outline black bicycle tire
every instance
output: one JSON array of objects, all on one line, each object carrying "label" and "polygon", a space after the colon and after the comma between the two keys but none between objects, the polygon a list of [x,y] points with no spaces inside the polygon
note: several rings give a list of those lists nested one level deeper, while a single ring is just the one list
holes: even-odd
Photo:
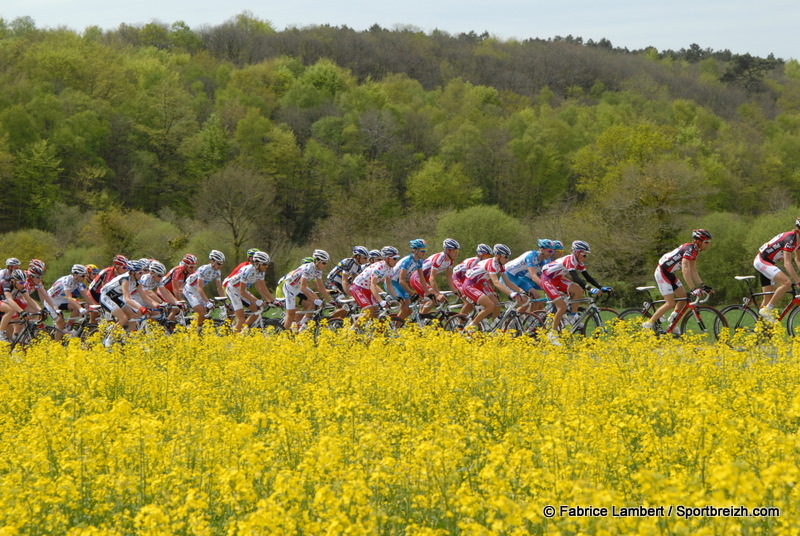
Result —
[{"label": "black bicycle tire", "polygon": [[[710,342],[718,340],[718,336],[715,332],[715,326],[717,322],[721,322],[723,327],[727,329],[727,321],[716,308],[705,305],[698,305],[694,308],[701,317],[706,334],[710,334],[712,337],[706,337]],[[684,335],[691,330],[694,333],[701,329],[693,310],[689,308],[684,313],[681,323],[681,334]]]}]

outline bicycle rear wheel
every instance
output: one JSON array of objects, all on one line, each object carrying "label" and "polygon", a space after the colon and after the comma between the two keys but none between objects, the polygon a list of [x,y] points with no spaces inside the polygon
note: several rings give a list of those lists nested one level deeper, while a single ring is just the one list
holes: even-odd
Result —
[{"label": "bicycle rear wheel", "polygon": [[[583,324],[580,330],[581,334],[587,337],[599,337],[606,334],[608,331],[600,310],[586,316],[583,320]],[[619,318],[615,315],[611,321]]]},{"label": "bicycle rear wheel", "polygon": [[710,343],[715,343],[718,337],[715,331],[715,325],[719,324],[723,330],[728,328],[728,323],[724,316],[715,308],[709,306],[699,305],[688,309],[684,315],[681,324],[681,333],[684,335],[693,335],[700,336],[703,341]]},{"label": "bicycle rear wheel", "polygon": [[267,318],[262,318],[260,321],[261,325],[260,328],[263,334],[267,336],[283,332],[285,328],[284,327],[283,323],[275,319]]},{"label": "bicycle rear wheel", "polygon": [[643,314],[641,308],[629,308],[619,313],[618,318],[623,321],[636,323],[640,324],[650,319],[648,315]]},{"label": "bicycle rear wheel", "polygon": [[447,320],[444,326],[444,330],[452,332],[461,332],[470,320],[469,316],[465,314],[456,314]]}]

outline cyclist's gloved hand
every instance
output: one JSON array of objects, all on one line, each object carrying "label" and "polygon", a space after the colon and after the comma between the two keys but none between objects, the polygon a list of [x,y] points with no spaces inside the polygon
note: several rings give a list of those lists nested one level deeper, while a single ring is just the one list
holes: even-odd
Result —
[{"label": "cyclist's gloved hand", "polygon": [[214,308],[214,306],[213,302],[209,301],[205,304],[206,309],[210,310]]},{"label": "cyclist's gloved hand", "polygon": [[593,296],[598,294],[602,290],[595,288],[590,288],[589,291],[590,294],[593,295]]},{"label": "cyclist's gloved hand", "polygon": [[702,287],[701,287],[704,292],[708,293],[712,293],[714,289],[710,286],[704,284]]},{"label": "cyclist's gloved hand", "polygon": [[79,308],[79,315],[82,316],[86,314],[87,310],[84,308]]},{"label": "cyclist's gloved hand", "polygon": [[261,308],[263,306],[264,302],[262,299],[257,299],[255,303],[257,307],[257,308]]},{"label": "cyclist's gloved hand", "polygon": [[613,288],[609,286],[605,286],[601,288],[601,291],[607,293],[613,293]]},{"label": "cyclist's gloved hand", "polygon": [[386,309],[388,305],[388,304],[386,300],[381,300],[379,305],[382,309]]},{"label": "cyclist's gloved hand", "polygon": [[697,287],[692,290],[692,294],[699,297],[702,296],[705,291],[702,288],[698,287]]},{"label": "cyclist's gloved hand", "polygon": [[318,298],[314,300],[314,304],[316,307],[320,307],[323,303],[324,302],[320,299]]},{"label": "cyclist's gloved hand", "polygon": [[139,312],[141,315],[145,315],[148,311],[147,307],[142,306],[142,307],[139,308]]},{"label": "cyclist's gloved hand", "polygon": [[517,298],[519,295],[519,293],[514,291],[512,291],[510,295],[510,297],[512,300]]}]

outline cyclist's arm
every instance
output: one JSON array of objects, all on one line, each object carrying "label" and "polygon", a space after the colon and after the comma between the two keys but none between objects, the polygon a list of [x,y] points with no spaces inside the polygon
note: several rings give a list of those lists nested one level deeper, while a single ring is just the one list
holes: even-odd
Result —
[{"label": "cyclist's arm", "polygon": [[341,277],[341,283],[343,291],[345,297],[352,297],[350,289],[349,274],[342,272]]},{"label": "cyclist's arm", "polygon": [[797,257],[800,248],[794,251],[794,255],[784,255],[784,263],[785,269],[790,278],[793,283],[798,283],[798,276],[796,271],[792,262],[792,257]]},{"label": "cyclist's arm", "polygon": [[217,292],[218,292],[217,296],[225,296],[224,288],[223,287],[221,278],[217,278],[216,281]]},{"label": "cyclist's arm", "polygon": [[169,291],[166,287],[161,287],[157,293],[157,294],[163,301],[171,305],[179,305],[179,302],[173,293]]},{"label": "cyclist's arm", "polygon": [[127,280],[123,280],[120,285],[122,290],[123,298],[124,303],[128,306],[135,311],[137,311],[140,309],[141,305],[132,298],[129,287],[129,283]]},{"label": "cyclist's arm", "polygon": [[269,290],[264,279],[259,279],[254,282],[256,288],[263,300],[270,302],[274,302],[275,300],[274,296]]},{"label": "cyclist's arm", "polygon": [[[410,286],[407,280],[408,278],[408,271],[404,268],[400,270],[398,280],[402,288],[407,292],[409,296],[414,296],[415,292]],[[423,283],[424,287],[427,288],[427,285]],[[424,277],[421,277],[421,280],[424,281]]]},{"label": "cyclist's arm", "polygon": [[324,284],[322,278],[316,278],[315,282],[317,289],[320,295],[324,296],[328,302],[332,302],[332,298],[330,294]]},{"label": "cyclist's arm", "polygon": [[24,311],[16,302],[13,297],[11,293],[6,291],[4,294],[6,299],[6,303],[12,308],[15,313],[20,313]]},{"label": "cyclist's arm", "polygon": [[[387,273],[384,277],[384,285],[387,291],[392,297],[395,300],[399,301],[399,297],[398,297],[392,281],[391,273]],[[378,293],[376,296],[379,301],[380,299],[380,289],[378,289]]]},{"label": "cyclist's arm", "polygon": [[696,268],[696,261],[684,258],[681,263],[681,269],[683,272],[688,288],[693,289],[700,287],[703,285]]},{"label": "cyclist's arm", "polygon": [[447,283],[453,294],[457,295],[458,291],[453,281],[453,267],[449,266],[446,271],[446,279]]},{"label": "cyclist's arm", "polygon": [[99,305],[95,300],[91,294],[87,289],[83,289],[79,291],[81,295],[84,298],[85,302],[89,305]]},{"label": "cyclist's arm", "polygon": [[502,290],[506,294],[510,296],[513,292],[521,293],[521,289],[507,278],[506,274],[501,274],[499,277],[497,273],[489,273],[490,279],[496,288]]},{"label": "cyclist's arm", "polygon": [[527,269],[528,274],[529,278],[530,279],[537,284],[541,286],[541,282],[539,277],[536,271],[536,268],[532,266],[528,266]]},{"label": "cyclist's arm", "polygon": [[438,287],[438,282],[436,281],[436,277],[438,273],[438,270],[434,268],[431,268],[429,277],[426,283],[428,283],[428,288],[430,292],[438,297],[440,295],[440,291]]},{"label": "cyclist's arm", "polygon": [[37,289],[38,294],[42,302],[50,306],[50,310],[54,311],[58,310],[50,295],[44,287],[40,287],[42,288]]}]

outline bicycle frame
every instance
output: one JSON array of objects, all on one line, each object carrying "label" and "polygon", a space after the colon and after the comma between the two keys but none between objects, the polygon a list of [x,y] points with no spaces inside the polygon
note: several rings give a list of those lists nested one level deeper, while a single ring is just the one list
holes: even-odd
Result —
[{"label": "bicycle frame", "polygon": [[[675,303],[683,301],[689,302],[680,311],[670,323],[667,329],[663,330],[660,326],[660,322],[655,324],[659,334],[673,334],[685,315],[690,311],[696,318],[702,330],[706,330],[703,320],[697,312],[697,306],[706,303],[710,297],[709,293],[703,292],[701,296],[696,296],[694,300],[690,301],[688,297],[680,298],[675,298]],[[666,304],[666,300],[653,300],[651,291],[658,287],[652,286],[644,286],[635,288],[641,292],[646,292],[648,296],[648,300],[643,303],[642,315],[650,319],[657,309],[656,305]]]}]

